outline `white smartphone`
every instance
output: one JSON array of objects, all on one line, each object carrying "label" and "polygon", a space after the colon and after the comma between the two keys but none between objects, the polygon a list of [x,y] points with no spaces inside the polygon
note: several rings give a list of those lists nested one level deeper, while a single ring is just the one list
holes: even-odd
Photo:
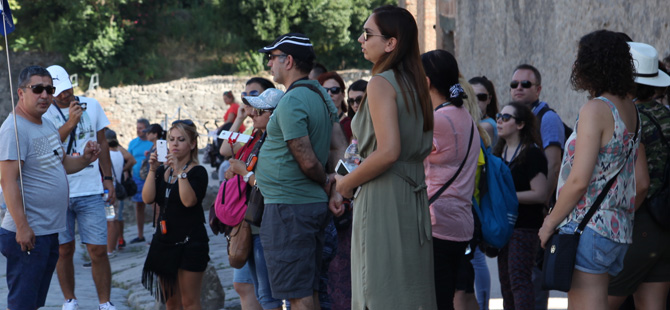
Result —
[{"label": "white smartphone", "polygon": [[347,168],[345,163],[340,159],[337,164],[336,167],[335,172],[340,175],[344,176],[348,174],[349,172]]},{"label": "white smartphone", "polygon": [[167,160],[168,149],[166,140],[159,139],[156,143],[157,149],[157,161],[160,162],[166,162]]}]

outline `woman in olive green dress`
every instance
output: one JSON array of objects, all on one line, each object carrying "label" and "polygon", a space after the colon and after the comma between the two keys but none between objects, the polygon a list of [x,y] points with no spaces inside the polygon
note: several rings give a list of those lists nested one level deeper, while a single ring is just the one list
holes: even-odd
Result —
[{"label": "woman in olive green dress", "polygon": [[363,160],[358,168],[346,176],[337,176],[336,190],[345,197],[352,197],[355,188],[362,186],[361,191],[355,199],[351,255],[352,265],[352,309],[436,309],[430,215],[426,190],[423,161],[431,151],[433,118],[427,83],[420,59],[416,21],[407,10],[392,6],[384,6],[374,10],[364,25],[364,32],[359,38],[365,58],[374,63],[365,98],[352,122],[353,133],[358,139],[360,154]]}]

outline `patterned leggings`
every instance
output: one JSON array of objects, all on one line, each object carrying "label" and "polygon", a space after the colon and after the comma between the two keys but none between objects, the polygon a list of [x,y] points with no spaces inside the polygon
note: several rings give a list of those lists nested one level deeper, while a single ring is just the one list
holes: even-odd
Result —
[{"label": "patterned leggings", "polygon": [[534,265],[534,259],[539,244],[538,229],[514,229],[513,233],[509,242],[506,246],[501,249],[498,258],[498,266],[501,289],[503,297],[503,306],[505,310],[512,309],[522,310],[529,309],[534,309],[534,293],[532,281],[532,269]]}]

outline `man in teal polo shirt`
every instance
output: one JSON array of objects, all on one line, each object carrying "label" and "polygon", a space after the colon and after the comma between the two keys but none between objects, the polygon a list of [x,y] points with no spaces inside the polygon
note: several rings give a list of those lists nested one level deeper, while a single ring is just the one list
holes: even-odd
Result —
[{"label": "man in teal polo shirt", "polygon": [[[329,198],[332,176],[328,175],[325,167],[330,155],[331,160],[342,155],[346,145],[337,116],[337,110],[330,97],[318,83],[307,79],[315,58],[311,42],[304,34],[290,33],[279,37],[270,45],[258,51],[268,55],[268,65],[275,81],[288,89],[272,114],[268,123],[266,140],[261,148],[256,173],[256,178],[266,203],[260,235],[265,254],[273,297],[280,299],[289,299],[293,309],[313,309],[318,303],[315,293],[318,289],[324,230],[329,218]],[[336,198],[331,209],[336,214],[341,212]]]}]

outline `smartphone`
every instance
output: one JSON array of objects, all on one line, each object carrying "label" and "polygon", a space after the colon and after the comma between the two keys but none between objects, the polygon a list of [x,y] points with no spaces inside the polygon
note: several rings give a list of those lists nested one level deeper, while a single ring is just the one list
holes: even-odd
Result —
[{"label": "smartphone", "polygon": [[343,176],[348,174],[349,172],[349,170],[347,168],[345,163],[340,159],[337,164],[336,167],[335,172],[338,174]]},{"label": "smartphone", "polygon": [[156,141],[157,153],[157,161],[160,162],[166,162],[167,158],[166,157],[168,153],[167,142],[168,141],[160,139]]}]

